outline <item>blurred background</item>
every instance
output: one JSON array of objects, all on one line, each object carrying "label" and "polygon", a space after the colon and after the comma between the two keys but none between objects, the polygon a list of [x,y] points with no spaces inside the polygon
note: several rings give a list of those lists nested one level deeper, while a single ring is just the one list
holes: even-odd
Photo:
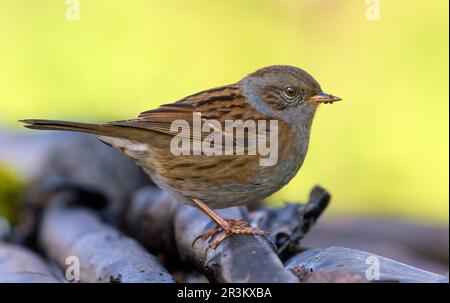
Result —
[{"label": "blurred background", "polygon": [[[75,0],[0,0],[0,128],[10,131],[24,132],[17,120],[27,118],[71,119],[85,121],[105,121],[131,118],[141,112],[207,88],[233,83],[260,67],[277,64],[287,64],[303,68],[318,80],[325,91],[342,97],[345,101],[320,108],[314,124],[309,154],[300,172],[288,186],[269,199],[270,203],[305,200],[313,184],[320,184],[330,190],[334,198],[327,212],[331,215],[343,214],[376,215],[399,217],[414,221],[448,224],[449,212],[449,169],[448,0],[429,1],[299,0],[160,1],[136,0],[131,1],[79,0],[79,21],[74,10]],[[16,197],[22,181],[6,163],[0,163],[0,212],[8,216],[5,203]]]}]

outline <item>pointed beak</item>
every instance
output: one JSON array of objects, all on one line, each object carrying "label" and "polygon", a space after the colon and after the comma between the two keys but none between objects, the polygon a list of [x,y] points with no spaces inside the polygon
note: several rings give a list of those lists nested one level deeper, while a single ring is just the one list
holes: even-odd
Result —
[{"label": "pointed beak", "polygon": [[322,92],[320,94],[314,95],[307,99],[307,102],[314,103],[331,103],[342,100],[342,99],[336,96]]}]

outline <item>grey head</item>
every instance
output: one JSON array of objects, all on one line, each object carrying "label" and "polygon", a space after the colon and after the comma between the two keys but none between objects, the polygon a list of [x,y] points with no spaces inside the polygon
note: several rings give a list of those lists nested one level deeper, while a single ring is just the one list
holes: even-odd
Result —
[{"label": "grey head", "polygon": [[239,84],[248,98],[248,102],[258,110],[263,113],[283,120],[295,126],[301,126],[305,127],[310,126],[317,107],[320,103],[330,103],[341,100],[339,97],[330,95],[323,92],[318,82],[309,74],[305,71],[296,67],[284,65],[277,65],[263,68],[252,73],[240,81]]}]

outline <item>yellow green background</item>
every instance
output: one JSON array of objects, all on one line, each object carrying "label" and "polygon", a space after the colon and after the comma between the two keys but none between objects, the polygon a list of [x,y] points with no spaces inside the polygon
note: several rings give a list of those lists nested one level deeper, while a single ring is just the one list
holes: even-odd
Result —
[{"label": "yellow green background", "polygon": [[288,64],[304,68],[320,82],[324,90],[342,97],[345,101],[320,108],[314,124],[310,150],[304,165],[297,177],[269,201],[304,200],[310,188],[318,183],[329,189],[334,197],[329,213],[360,212],[373,214],[406,216],[410,218],[448,222],[449,195],[448,86],[448,0],[408,1],[379,0],[380,20],[371,22],[365,17],[368,6],[365,0],[240,0],[216,1],[80,0],[80,21],[69,21],[65,17],[67,7],[64,0],[0,0],[0,125],[19,129],[18,118],[53,118],[102,121],[134,117],[140,112],[210,87],[233,83],[257,68],[275,64]]}]

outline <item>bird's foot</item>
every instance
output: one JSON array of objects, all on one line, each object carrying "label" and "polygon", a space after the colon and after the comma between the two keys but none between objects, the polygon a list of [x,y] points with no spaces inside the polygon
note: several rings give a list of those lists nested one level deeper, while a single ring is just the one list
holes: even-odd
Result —
[{"label": "bird's foot", "polygon": [[[210,238],[215,237],[210,244],[210,247],[214,249],[224,240],[228,237],[234,234],[243,234],[256,235],[264,237],[268,237],[269,233],[258,229],[253,227],[245,221],[241,220],[224,220],[226,224],[221,225],[217,225],[213,228],[207,232],[201,235],[200,238],[205,241]],[[219,235],[216,234],[222,231]]]}]

